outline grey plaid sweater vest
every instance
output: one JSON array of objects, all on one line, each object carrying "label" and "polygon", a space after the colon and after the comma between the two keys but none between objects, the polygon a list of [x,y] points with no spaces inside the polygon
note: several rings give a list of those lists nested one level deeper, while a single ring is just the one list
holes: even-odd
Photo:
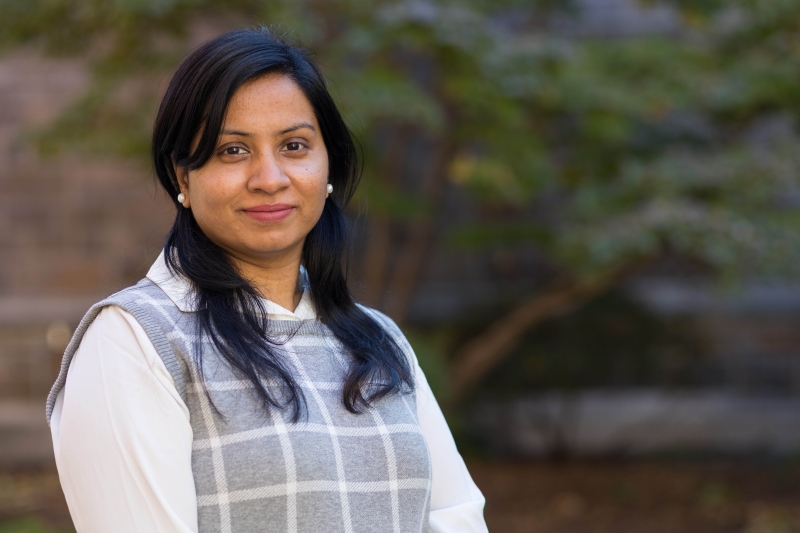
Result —
[{"label": "grey plaid sweater vest", "polygon": [[[316,321],[271,321],[271,335],[286,341],[281,349],[306,397],[308,416],[296,424],[288,420],[289,414],[270,409],[267,413],[257,400],[252,385],[222,362],[209,340],[196,337],[195,313],[182,313],[158,286],[146,279],[93,306],[81,322],[64,355],[61,371],[47,401],[48,423],[58,394],[65,384],[69,364],[88,327],[103,307],[115,304],[133,315],[144,329],[165,364],[189,410],[193,433],[192,464],[197,496],[199,533],[291,532],[427,532],[431,483],[431,465],[427,447],[418,423],[414,392],[407,391],[384,398],[357,416],[345,410],[341,398],[341,387],[349,356],[327,327]],[[369,311],[394,337],[411,358],[410,348],[396,325],[384,315]],[[204,391],[193,357],[194,349],[200,349],[205,384],[213,402],[213,407]]]}]

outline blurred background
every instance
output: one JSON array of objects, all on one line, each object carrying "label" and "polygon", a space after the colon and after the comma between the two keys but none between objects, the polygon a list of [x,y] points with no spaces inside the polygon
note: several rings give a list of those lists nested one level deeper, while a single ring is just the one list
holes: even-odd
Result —
[{"label": "blurred background", "polygon": [[273,24],[314,51],[341,109],[364,149],[366,164],[361,189],[349,208],[356,233],[350,270],[353,290],[363,302],[389,313],[407,332],[487,503],[486,517],[492,532],[800,532],[800,80],[800,3],[795,0],[226,0],[1,0],[0,5],[0,533],[57,533],[73,531],[55,470],[43,404],[71,332],[91,303],[141,278],[159,252],[175,211],[156,185],[148,158],[149,132],[160,95],[181,58],[199,44],[231,28]]}]

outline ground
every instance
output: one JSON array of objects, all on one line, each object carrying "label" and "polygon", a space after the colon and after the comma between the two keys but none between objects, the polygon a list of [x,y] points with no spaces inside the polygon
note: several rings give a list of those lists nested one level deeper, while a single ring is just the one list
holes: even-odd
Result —
[{"label": "ground", "polygon": [[800,532],[800,469],[792,463],[785,462],[768,464],[729,460],[717,462],[658,461],[577,463],[470,463],[470,471],[487,498],[486,518],[492,533],[713,533],[731,532],[752,533],[785,533]]},{"label": "ground", "polygon": [[[472,460],[467,463],[476,482],[487,497],[486,517],[491,533],[724,533],[800,533],[800,464],[791,461],[693,460],[676,460],[528,462],[495,462]],[[56,474],[52,469],[7,469],[0,472],[0,533],[65,533],[73,530]]]}]

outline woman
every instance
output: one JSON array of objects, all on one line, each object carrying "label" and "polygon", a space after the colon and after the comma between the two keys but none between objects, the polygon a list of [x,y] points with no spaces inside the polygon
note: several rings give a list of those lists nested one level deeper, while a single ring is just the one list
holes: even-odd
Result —
[{"label": "woman", "polygon": [[444,532],[485,531],[482,496],[470,477],[410,347],[390,318],[355,303],[347,288],[343,264],[348,229],[341,209],[355,190],[359,174],[354,145],[317,69],[303,51],[288,45],[263,30],[238,30],[212,40],[192,53],[177,70],[162,101],[154,127],[152,154],[159,180],[179,210],[163,252],[142,281],[95,305],[84,318],[66,352],[61,371],[48,400],[48,415],[61,482],[78,532],[206,532],[305,531]]}]

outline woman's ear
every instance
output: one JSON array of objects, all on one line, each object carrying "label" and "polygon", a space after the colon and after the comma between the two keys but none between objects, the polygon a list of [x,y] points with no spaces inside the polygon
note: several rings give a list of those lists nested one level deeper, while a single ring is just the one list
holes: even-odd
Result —
[{"label": "woman's ear", "polygon": [[175,172],[180,191],[178,198],[178,202],[182,204],[184,208],[189,208],[190,206],[189,184],[188,175],[188,171],[183,167],[175,165]]}]

